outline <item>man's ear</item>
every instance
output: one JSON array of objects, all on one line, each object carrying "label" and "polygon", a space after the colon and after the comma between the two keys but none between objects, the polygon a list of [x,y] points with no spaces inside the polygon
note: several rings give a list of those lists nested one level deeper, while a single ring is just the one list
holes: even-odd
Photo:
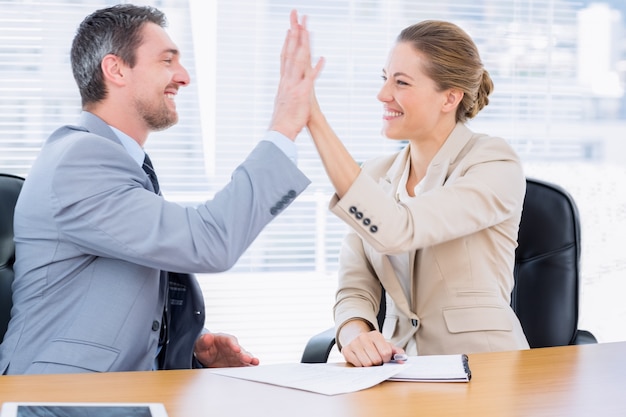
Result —
[{"label": "man's ear", "polygon": [[107,54],[102,60],[101,64],[101,68],[103,73],[104,81],[109,82],[113,84],[118,86],[122,86],[126,84],[125,74],[126,66],[122,60],[118,56],[111,54]]},{"label": "man's ear", "polygon": [[446,91],[446,97],[442,110],[446,112],[454,111],[455,112],[464,95],[463,91],[455,88],[452,88]]}]

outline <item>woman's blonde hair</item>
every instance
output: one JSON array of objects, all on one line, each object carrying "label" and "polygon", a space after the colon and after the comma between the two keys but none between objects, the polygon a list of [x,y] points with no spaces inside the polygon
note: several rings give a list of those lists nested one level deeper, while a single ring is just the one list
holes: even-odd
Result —
[{"label": "woman's blonde hair", "polygon": [[455,88],[463,91],[464,96],[457,109],[456,116],[456,122],[463,122],[472,118],[489,103],[488,95],[493,91],[494,86],[490,76],[483,66],[476,45],[466,32],[451,22],[427,20],[405,28],[398,36],[397,43],[404,42],[411,44],[415,50],[423,54],[427,62],[423,69],[428,77],[432,79],[442,91],[451,88]]}]

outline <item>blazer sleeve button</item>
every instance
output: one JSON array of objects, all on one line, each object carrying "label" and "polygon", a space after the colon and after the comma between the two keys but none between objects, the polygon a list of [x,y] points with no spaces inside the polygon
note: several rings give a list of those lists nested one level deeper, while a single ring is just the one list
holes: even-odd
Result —
[{"label": "blazer sleeve button", "polygon": [[370,232],[375,233],[378,231],[378,227],[376,225],[372,225],[370,228]]},{"label": "blazer sleeve button", "polygon": [[156,331],[160,330],[160,326],[161,327],[159,322],[155,320],[152,324],[152,331]]},{"label": "blazer sleeve button", "polygon": [[355,206],[351,206],[349,209],[349,211],[351,214],[355,214],[357,212],[357,208]]},{"label": "blazer sleeve button", "polygon": [[363,219],[363,223],[365,226],[369,226],[371,222],[372,221],[368,218],[364,218],[366,219]]}]

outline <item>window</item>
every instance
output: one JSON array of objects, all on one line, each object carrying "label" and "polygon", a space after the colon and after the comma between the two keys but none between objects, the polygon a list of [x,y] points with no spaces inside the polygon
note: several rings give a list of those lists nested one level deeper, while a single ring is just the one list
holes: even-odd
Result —
[{"label": "window", "polygon": [[[214,0],[164,0],[139,2],[159,7],[168,15],[170,34],[180,47],[193,83],[177,96],[181,117],[178,126],[152,135],[147,145],[156,166],[165,196],[189,206],[210,197],[228,181],[231,172],[261,138],[269,122],[278,78],[279,55],[292,7],[309,17],[314,52],[328,60],[317,85],[318,98],[331,124],[358,161],[397,150],[399,144],[379,137],[381,105],[376,100],[381,71],[395,37],[401,29],[422,19],[445,19],[461,25],[474,39],[496,86],[489,105],[470,125],[471,129],[505,137],[521,155],[528,175],[558,183],[572,193],[578,203],[583,226],[582,287],[580,327],[590,330],[602,341],[625,340],[626,309],[619,298],[625,289],[626,256],[620,249],[626,226],[626,169],[620,157],[625,153],[621,138],[626,131],[624,87],[626,68],[626,43],[623,39],[625,4],[620,0],[592,3],[587,0],[439,0],[338,0]],[[199,275],[207,303],[207,328],[236,334],[242,343],[265,362],[298,361],[308,336],[331,326],[338,252],[346,227],[326,209],[332,191],[310,139],[305,131],[298,137],[299,165],[312,180],[310,188],[289,208],[269,225],[231,271],[213,275]],[[75,122],[80,103],[69,65],[68,51],[76,26],[91,11],[114,3],[107,1],[26,2],[2,1],[0,26],[0,171],[26,175],[45,138],[59,125]]]}]

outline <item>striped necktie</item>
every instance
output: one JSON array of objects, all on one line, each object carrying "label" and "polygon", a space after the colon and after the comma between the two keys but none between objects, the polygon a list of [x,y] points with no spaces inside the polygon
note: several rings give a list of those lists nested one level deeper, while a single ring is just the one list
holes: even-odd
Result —
[{"label": "striped necktie", "polygon": [[[168,307],[169,300],[168,291],[168,272],[164,271],[161,271],[161,285],[163,286],[165,293],[164,297],[165,301],[164,309],[161,322],[159,340],[158,342],[157,355],[158,356],[163,346],[167,343],[168,335]],[[156,194],[161,195],[157,176],[150,159],[146,152],[142,167],[144,171],[148,176],[152,183]],[[157,365],[158,360],[155,361],[155,369],[159,369]]]},{"label": "striped necktie", "polygon": [[151,160],[146,152],[142,167],[148,176],[152,183],[156,194],[161,195],[160,188],[157,177],[156,172],[155,173]]}]

